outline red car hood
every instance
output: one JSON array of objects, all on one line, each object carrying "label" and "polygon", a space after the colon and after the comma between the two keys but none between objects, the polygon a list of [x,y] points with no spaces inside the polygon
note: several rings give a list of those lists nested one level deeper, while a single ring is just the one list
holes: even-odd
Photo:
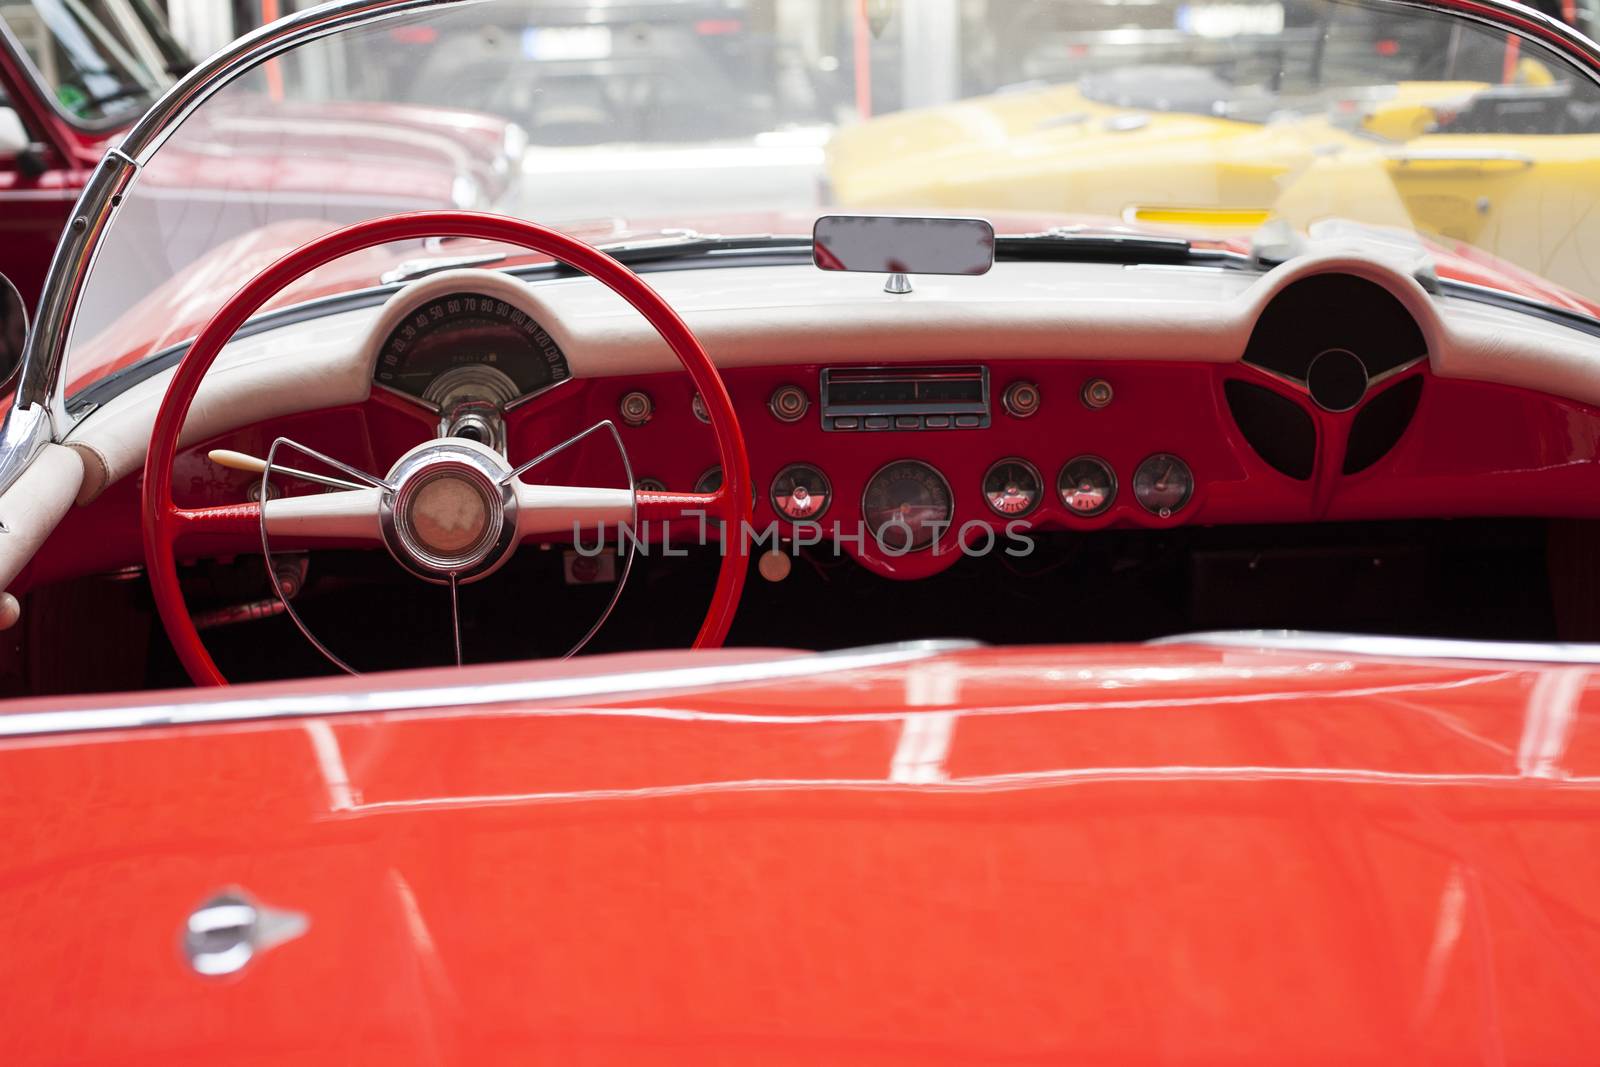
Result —
[{"label": "red car hood", "polygon": [[[166,346],[194,336],[227,297],[253,275],[296,246],[327,232],[328,223],[309,220],[273,224],[224,244],[173,276],[147,301],[75,351],[70,364],[73,377],[69,393]],[[1423,242],[1441,277],[1475,283],[1599,317],[1600,306],[1475,249]],[[817,215],[776,212],[709,219],[631,221],[604,219],[561,224],[565,232],[596,244],[647,239],[661,235],[664,227],[688,227],[706,233],[809,234]],[[400,264],[426,257],[413,245],[381,247],[347,257],[317,271],[279,293],[266,307],[281,307],[378,284],[381,275]],[[479,241],[456,240],[431,256],[461,258],[501,251],[506,257],[490,266],[501,267],[548,262],[548,257],[532,255],[518,249]],[[1065,224],[1100,225],[1108,220],[1057,216],[1001,215],[992,218],[998,232],[1022,235]],[[1196,245],[1250,253],[1248,239],[1195,239]],[[1115,223],[1118,230],[1176,236],[1172,230]]]},{"label": "red car hood", "polygon": [[[1171,646],[968,650],[899,661],[794,659],[738,684],[632,671],[749,662],[753,652],[630,657],[239,688],[223,695],[195,692],[11,704],[0,728],[51,725],[28,715],[75,709],[161,724],[211,711],[273,718],[0,740],[0,798],[12,829],[0,868],[0,1048],[7,1063],[333,1062],[556,1062],[1585,1063],[1600,1046],[1600,682],[1585,668]],[[227,887],[306,922],[231,978],[200,978],[177,949],[190,910]],[[583,670],[608,673],[609,696],[570,679]]]},{"label": "red car hood", "polygon": [[455,179],[466,175],[475,183],[485,205],[500,197],[509,182],[506,121],[474,113],[376,103],[293,103],[243,97],[198,112],[149,167],[141,179],[152,187],[176,190],[252,190],[268,196],[314,193],[375,197],[391,196],[420,205],[451,206]]}]

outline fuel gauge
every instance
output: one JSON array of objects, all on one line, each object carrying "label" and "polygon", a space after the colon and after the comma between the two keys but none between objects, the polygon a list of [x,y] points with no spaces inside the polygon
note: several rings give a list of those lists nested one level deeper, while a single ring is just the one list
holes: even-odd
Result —
[{"label": "fuel gauge", "polygon": [[1042,496],[1042,481],[1038,471],[1031,463],[1019,458],[1007,458],[996,462],[983,477],[983,496],[990,509],[997,514],[1009,518],[1018,518],[1026,515],[1036,508]]}]

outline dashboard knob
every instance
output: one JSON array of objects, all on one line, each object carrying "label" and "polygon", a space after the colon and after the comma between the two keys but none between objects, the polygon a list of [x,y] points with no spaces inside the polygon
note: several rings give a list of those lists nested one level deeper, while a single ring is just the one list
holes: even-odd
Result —
[{"label": "dashboard knob", "polygon": [[774,417],[784,422],[796,422],[804,416],[810,405],[808,395],[798,386],[790,384],[778,387],[773,393],[769,401],[769,407]]},{"label": "dashboard knob", "polygon": [[1082,401],[1086,407],[1097,410],[1107,408],[1114,398],[1114,392],[1110,383],[1103,378],[1095,378],[1086,382],[1082,388],[1081,395]]},{"label": "dashboard knob", "polygon": [[1039,389],[1035,383],[1021,380],[1009,383],[1002,396],[1003,406],[1008,413],[1017,418],[1029,418],[1037,412],[1041,401]]},{"label": "dashboard knob", "polygon": [[767,581],[775,583],[780,582],[787,578],[792,568],[792,564],[789,557],[778,549],[774,548],[760,557],[758,563],[759,572]]},{"label": "dashboard knob", "polygon": [[696,419],[702,423],[709,424],[709,415],[704,402],[703,398],[699,392],[695,392],[692,401],[692,411]]},{"label": "dashboard knob", "polygon": [[620,403],[620,416],[626,424],[632,426],[641,426],[649,422],[653,414],[653,402],[647,393],[640,391],[632,391],[623,396]]}]

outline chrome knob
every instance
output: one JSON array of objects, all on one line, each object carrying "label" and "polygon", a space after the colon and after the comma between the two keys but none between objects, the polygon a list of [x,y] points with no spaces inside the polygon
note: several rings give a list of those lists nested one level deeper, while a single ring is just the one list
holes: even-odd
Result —
[{"label": "chrome knob", "polygon": [[692,411],[696,419],[702,423],[710,423],[709,415],[703,399],[700,393],[696,392],[693,397],[692,402]]},{"label": "chrome knob", "polygon": [[1097,410],[1107,408],[1114,398],[1114,392],[1110,383],[1104,379],[1097,378],[1086,381],[1081,392],[1081,399],[1086,407]]},{"label": "chrome knob", "polygon": [[1038,386],[1031,382],[1018,380],[1008,385],[1002,395],[1002,402],[1006,411],[1016,418],[1029,418],[1038,411],[1041,400]]},{"label": "chrome knob", "polygon": [[305,915],[295,912],[279,911],[259,906],[240,890],[230,890],[216,896],[190,914],[184,926],[182,940],[183,951],[192,969],[200,975],[218,976],[236,973],[244,968],[257,954],[304,934],[309,924]]},{"label": "chrome knob", "polygon": [[795,422],[802,418],[809,408],[809,399],[806,393],[798,386],[790,384],[781,386],[774,390],[769,401],[769,408],[774,416],[782,422]]},{"label": "chrome knob", "polygon": [[631,426],[641,426],[650,421],[653,414],[653,402],[647,393],[640,391],[632,391],[623,396],[620,403],[620,415],[624,422]]}]

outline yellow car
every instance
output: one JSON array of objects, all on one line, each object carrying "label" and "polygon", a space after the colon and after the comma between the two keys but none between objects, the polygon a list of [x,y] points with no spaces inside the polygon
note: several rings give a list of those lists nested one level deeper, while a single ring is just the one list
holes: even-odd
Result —
[{"label": "yellow car", "polygon": [[[1120,71],[1116,88],[1088,77],[1078,84],[982,96],[942,107],[896,113],[841,129],[828,145],[827,170],[835,201],[842,207],[950,212],[1010,210],[1107,216],[1126,221],[1245,234],[1276,217],[1300,227],[1329,216],[1411,228],[1441,240],[1465,242],[1590,297],[1600,296],[1600,264],[1589,265],[1578,252],[1600,219],[1588,217],[1593,189],[1600,180],[1600,117],[1583,113],[1545,69],[1525,61],[1510,86],[1476,82],[1412,82],[1329,93],[1295,102],[1259,97],[1227,101],[1196,72],[1194,101],[1172,101],[1172,72]],[[1141,101],[1136,86],[1142,77],[1169,99]]]}]

